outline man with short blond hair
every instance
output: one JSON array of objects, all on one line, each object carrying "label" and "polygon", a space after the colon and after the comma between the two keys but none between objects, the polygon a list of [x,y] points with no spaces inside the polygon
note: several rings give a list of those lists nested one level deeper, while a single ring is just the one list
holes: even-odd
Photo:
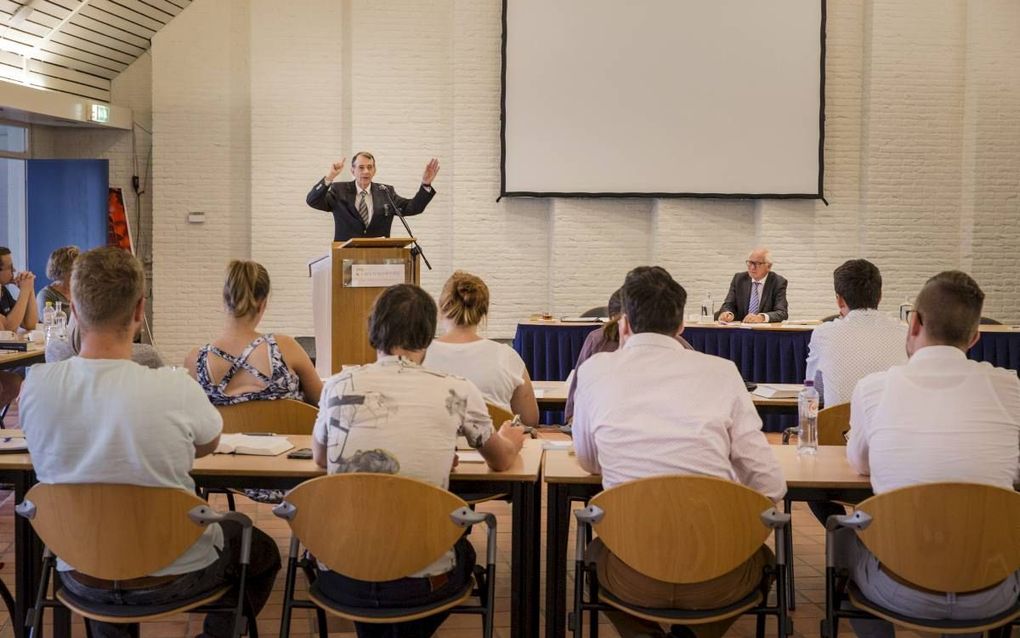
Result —
[{"label": "man with short blond hair", "polygon": [[[144,277],[140,261],[119,248],[100,248],[83,253],[75,262],[72,275],[72,312],[81,327],[80,355],[63,361],[31,367],[21,393],[21,420],[39,482],[52,484],[107,483],[177,488],[194,494],[195,485],[189,473],[195,458],[211,454],[217,445],[223,421],[198,384],[186,374],[170,369],[148,369],[131,361],[132,341],[144,317]],[[58,562],[62,586],[95,603],[130,606],[167,603],[228,585],[236,587],[222,601],[237,597],[241,532],[239,524],[209,525],[200,538],[173,563],[146,577],[124,581],[108,581],[76,572],[73,566]],[[280,563],[279,551],[270,537],[256,529],[253,534],[246,592],[249,607],[257,614],[268,598]],[[217,613],[206,615],[204,634],[220,638],[231,637],[232,615]],[[129,625],[90,621],[93,635],[99,638],[126,638],[133,633]]]}]

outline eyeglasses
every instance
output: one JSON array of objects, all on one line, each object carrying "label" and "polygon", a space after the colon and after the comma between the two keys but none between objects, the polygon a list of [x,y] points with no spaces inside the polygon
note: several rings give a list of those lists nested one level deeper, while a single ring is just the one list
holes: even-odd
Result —
[{"label": "eyeglasses", "polygon": [[769,262],[762,261],[758,261],[746,260],[745,263],[748,267],[758,267],[769,264]]}]

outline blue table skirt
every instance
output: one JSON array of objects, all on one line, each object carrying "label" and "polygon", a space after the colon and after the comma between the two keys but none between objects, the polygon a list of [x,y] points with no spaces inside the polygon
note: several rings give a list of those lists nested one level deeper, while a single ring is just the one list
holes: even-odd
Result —
[{"label": "blue table skirt", "polygon": [[[682,334],[697,351],[727,358],[734,362],[745,380],[763,383],[801,383],[805,380],[806,362],[811,330],[791,331],[756,330],[737,328],[715,328],[687,326]],[[565,380],[573,368],[586,336],[598,326],[559,324],[542,325],[518,324],[513,346],[525,362],[532,380]],[[1020,332],[983,332],[978,342],[968,353],[969,359],[987,361],[998,367],[1020,370]],[[791,418],[784,415],[770,415],[766,420],[766,429],[775,430],[793,424]]]}]

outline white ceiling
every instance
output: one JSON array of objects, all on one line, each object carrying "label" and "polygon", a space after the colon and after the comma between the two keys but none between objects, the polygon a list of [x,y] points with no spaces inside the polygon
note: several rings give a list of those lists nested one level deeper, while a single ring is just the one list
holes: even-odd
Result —
[{"label": "white ceiling", "polygon": [[190,4],[191,0],[0,0],[0,79],[8,80],[106,102],[110,102],[110,82],[150,47],[152,36]]}]

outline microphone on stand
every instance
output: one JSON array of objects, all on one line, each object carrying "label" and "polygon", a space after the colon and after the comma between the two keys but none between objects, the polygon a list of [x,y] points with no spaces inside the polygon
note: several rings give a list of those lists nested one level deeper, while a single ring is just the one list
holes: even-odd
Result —
[{"label": "microphone on stand", "polygon": [[[378,184],[379,189],[386,194],[389,203],[384,206],[384,212],[387,207],[392,207],[394,213],[401,221],[410,238],[414,238],[414,235],[405,219],[401,210],[396,205],[392,198],[391,190],[389,186],[382,184]],[[431,264],[426,257],[421,247],[415,238],[413,240],[414,247],[411,253],[419,255],[428,269],[432,270]]]}]

